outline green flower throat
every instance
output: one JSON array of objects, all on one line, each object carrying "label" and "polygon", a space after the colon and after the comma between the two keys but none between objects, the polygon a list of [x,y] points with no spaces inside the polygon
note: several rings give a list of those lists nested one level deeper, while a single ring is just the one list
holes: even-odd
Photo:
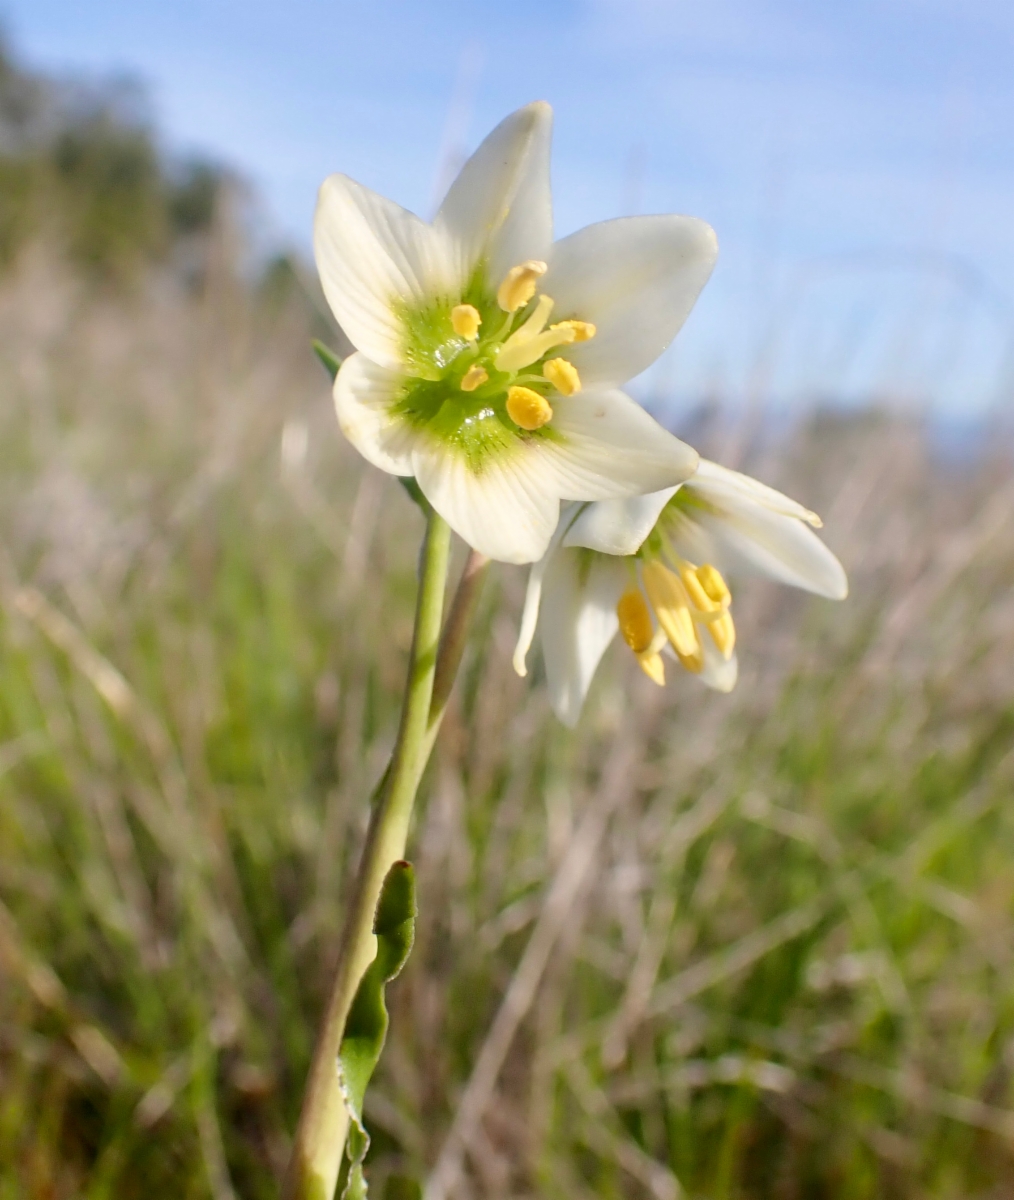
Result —
[{"label": "green flower throat", "polygon": [[400,305],[398,313],[404,333],[402,355],[407,371],[392,412],[436,440],[458,451],[477,473],[491,457],[519,451],[534,440],[557,440],[561,434],[552,428],[553,406],[561,397],[575,395],[582,385],[575,366],[558,354],[559,348],[594,337],[595,326],[576,318],[547,324],[554,304],[549,296],[537,293],[537,284],[547,265],[532,260],[511,269],[492,297],[484,268],[476,270],[459,303],[445,297],[424,306]]}]

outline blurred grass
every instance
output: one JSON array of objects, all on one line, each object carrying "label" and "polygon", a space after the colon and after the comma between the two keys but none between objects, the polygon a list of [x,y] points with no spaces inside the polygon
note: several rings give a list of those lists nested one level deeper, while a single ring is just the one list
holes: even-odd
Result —
[{"label": "blurred grass", "polygon": [[[872,413],[849,417],[816,413],[777,449],[754,444],[746,467],[821,511],[854,590],[838,607],[752,581],[735,591],[744,671],[731,698],[706,693],[686,676],[658,692],[619,649],[610,654],[576,735],[554,724],[538,680],[517,680],[509,664],[524,573],[503,567],[494,577],[427,782],[413,840],[422,907],[415,953],[391,992],[392,1034],[367,1104],[375,1194],[400,1197],[442,1157],[459,1196],[1002,1197],[1014,1170],[1014,822],[1008,801],[1014,769],[1014,498],[1010,446],[998,436],[976,462],[940,463],[919,426]],[[145,250],[118,291],[55,235],[25,238],[0,284],[0,641],[0,1198],[276,1197],[370,792],[393,740],[410,633],[419,518],[396,484],[365,469],[336,433],[325,379],[308,346],[321,324],[280,268],[259,289],[242,283],[226,205],[208,222],[197,276]],[[694,431],[700,449],[722,459],[742,438],[721,413]],[[458,1150],[443,1143],[468,1115],[473,1125]]]}]

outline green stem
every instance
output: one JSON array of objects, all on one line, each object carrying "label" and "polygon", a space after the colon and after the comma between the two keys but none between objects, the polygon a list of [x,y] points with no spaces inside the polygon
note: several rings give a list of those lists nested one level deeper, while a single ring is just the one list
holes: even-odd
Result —
[{"label": "green stem", "polygon": [[432,744],[430,717],[450,546],[450,527],[435,513],[430,513],[424,540],[410,665],[398,736],[390,765],[375,802],[341,940],[337,971],[311,1066],[284,1191],[285,1200],[333,1200],[348,1126],[348,1115],[338,1084],[337,1057],[345,1024],[359,982],[376,953],[376,939],[371,929],[382,884],[392,864],[403,858],[414,799]]}]

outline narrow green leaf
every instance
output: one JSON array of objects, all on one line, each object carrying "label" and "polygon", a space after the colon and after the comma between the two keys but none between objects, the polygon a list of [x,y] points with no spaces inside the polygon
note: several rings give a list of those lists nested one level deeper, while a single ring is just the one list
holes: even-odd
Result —
[{"label": "narrow green leaf", "polygon": [[332,381],[335,379],[342,364],[342,359],[321,341],[315,339],[311,342],[313,350],[327,371]]},{"label": "narrow green leaf", "polygon": [[343,1093],[350,1117],[347,1151],[350,1163],[347,1183],[341,1200],[365,1200],[367,1189],[362,1167],[370,1142],[363,1120],[363,1103],[366,1090],[382,1051],[389,1023],[384,986],[402,970],[412,948],[416,913],[415,878],[411,864],[400,861],[393,864],[385,879],[376,911],[373,931],[377,938],[377,954],[362,979],[349,1013],[338,1056],[338,1068]]}]

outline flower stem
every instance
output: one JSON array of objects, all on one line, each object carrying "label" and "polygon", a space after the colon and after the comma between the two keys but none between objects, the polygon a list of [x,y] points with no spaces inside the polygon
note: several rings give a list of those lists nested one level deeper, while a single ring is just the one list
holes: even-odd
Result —
[{"label": "flower stem", "polygon": [[346,1020],[360,980],[375,955],[376,941],[372,929],[376,907],[385,876],[393,863],[403,857],[414,799],[433,742],[431,712],[450,546],[450,529],[441,517],[430,512],[423,546],[412,650],[399,731],[391,763],[377,791],[360,864],[345,921],[334,982],[313,1057],[285,1184],[285,1200],[332,1200],[338,1177],[349,1119],[338,1082],[337,1057]]}]

